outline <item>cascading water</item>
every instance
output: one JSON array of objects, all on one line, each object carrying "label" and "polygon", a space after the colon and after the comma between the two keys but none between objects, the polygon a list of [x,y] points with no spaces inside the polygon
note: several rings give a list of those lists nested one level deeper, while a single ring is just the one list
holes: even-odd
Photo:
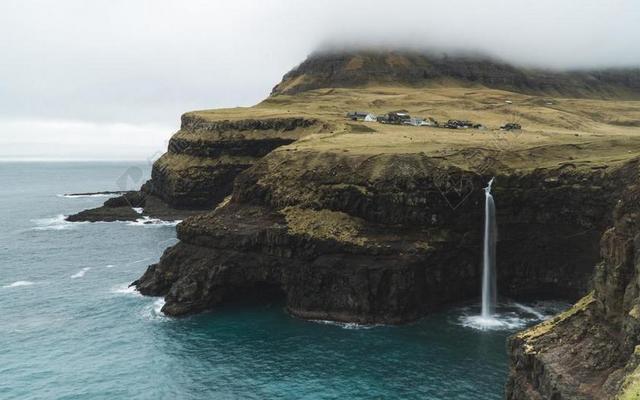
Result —
[{"label": "cascading water", "polygon": [[495,178],[492,178],[485,189],[485,210],[484,233],[483,264],[482,287],[482,299],[481,318],[488,319],[494,316],[497,298],[496,271],[495,265],[496,263],[496,248],[497,230],[495,218],[495,205],[491,190]]},{"label": "cascading water", "polygon": [[485,207],[483,253],[482,293],[481,311],[479,315],[476,306],[463,309],[463,314],[458,321],[464,326],[480,330],[512,330],[519,329],[537,322],[547,319],[549,315],[547,311],[536,306],[528,306],[523,304],[510,302],[497,304],[496,259],[497,228],[494,201],[491,191],[494,180],[493,177],[484,189],[485,193]]}]

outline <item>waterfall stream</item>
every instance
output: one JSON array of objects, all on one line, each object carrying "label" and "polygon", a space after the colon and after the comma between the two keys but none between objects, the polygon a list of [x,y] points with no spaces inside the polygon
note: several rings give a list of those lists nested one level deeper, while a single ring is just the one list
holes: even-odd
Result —
[{"label": "waterfall stream", "polygon": [[482,295],[479,313],[477,305],[466,309],[459,319],[459,323],[467,327],[484,331],[493,330],[515,330],[546,319],[552,315],[540,305],[527,305],[507,300],[507,301],[497,304],[497,297],[496,247],[497,237],[496,209],[491,191],[495,178],[492,178],[484,189],[485,193],[485,208],[483,250]]},{"label": "waterfall stream", "polygon": [[497,297],[496,272],[496,248],[497,230],[495,216],[495,205],[491,190],[495,178],[492,178],[485,189],[485,209],[484,232],[483,264],[482,287],[482,303],[481,314],[482,318],[491,318],[495,312]]}]

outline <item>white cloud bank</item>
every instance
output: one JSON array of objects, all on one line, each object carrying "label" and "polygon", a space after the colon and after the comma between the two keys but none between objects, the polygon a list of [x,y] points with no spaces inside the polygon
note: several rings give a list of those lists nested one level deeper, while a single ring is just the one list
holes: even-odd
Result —
[{"label": "white cloud bank", "polygon": [[11,161],[112,160],[148,160],[156,158],[166,150],[172,127],[157,125],[99,122],[101,123],[58,120],[0,120],[0,160]]}]

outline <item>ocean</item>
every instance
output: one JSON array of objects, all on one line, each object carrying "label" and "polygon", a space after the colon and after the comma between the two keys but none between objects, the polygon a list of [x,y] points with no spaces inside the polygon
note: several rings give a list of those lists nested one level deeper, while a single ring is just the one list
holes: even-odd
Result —
[{"label": "ocean", "polygon": [[149,163],[102,162],[14,163],[0,162],[0,399],[431,399],[454,400],[502,399],[508,366],[505,342],[510,334],[554,313],[562,304],[550,302],[519,305],[510,303],[501,308],[504,324],[493,330],[474,329],[473,318],[479,311],[479,304],[460,305],[404,326],[363,326],[305,321],[288,316],[282,304],[226,306],[213,312],[174,320],[161,314],[162,299],[141,296],[126,286],[158,260],[165,248],[176,243],[175,222],[135,223],[66,223],[63,216],[102,204],[104,197],[67,197],[63,194],[138,188],[150,174]]}]

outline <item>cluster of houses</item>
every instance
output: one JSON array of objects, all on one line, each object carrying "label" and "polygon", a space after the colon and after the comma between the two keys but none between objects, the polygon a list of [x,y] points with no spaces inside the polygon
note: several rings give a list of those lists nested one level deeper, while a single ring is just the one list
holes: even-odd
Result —
[{"label": "cluster of houses", "polygon": [[413,117],[406,112],[402,111],[389,112],[388,114],[378,115],[372,113],[356,111],[354,112],[348,112],[346,116],[349,119],[356,121],[373,122],[377,122],[385,124],[407,125],[416,126],[439,126],[437,121],[432,118],[425,118]]},{"label": "cluster of houses", "polygon": [[[346,118],[356,121],[371,122],[376,122],[386,124],[436,127],[452,129],[473,129],[484,130],[485,128],[482,124],[478,124],[467,120],[459,120],[451,119],[442,124],[430,117],[427,118],[413,117],[406,111],[396,111],[381,115],[378,115],[368,112],[355,111],[346,113]],[[520,130],[521,126],[516,123],[508,123],[501,127],[502,130]]]},{"label": "cluster of houses", "polygon": [[412,117],[407,111],[396,111],[381,115],[378,115],[368,112],[355,111],[346,113],[346,118],[356,121],[371,122],[376,122],[386,124],[435,127],[439,127],[453,129],[467,129],[471,128],[476,129],[484,129],[484,125],[473,123],[472,121],[450,120],[443,124],[441,124],[436,120],[430,117],[426,118],[416,117]]}]

